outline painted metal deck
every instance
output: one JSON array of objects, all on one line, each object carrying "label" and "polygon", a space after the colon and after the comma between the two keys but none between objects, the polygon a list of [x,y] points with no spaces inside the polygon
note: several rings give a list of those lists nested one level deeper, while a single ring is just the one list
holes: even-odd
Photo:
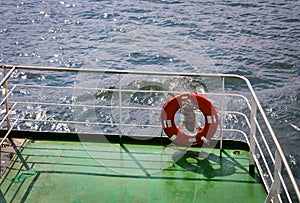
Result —
[{"label": "painted metal deck", "polygon": [[[224,149],[221,159],[219,149],[212,149],[190,148],[186,151],[172,146],[147,145],[100,143],[88,143],[65,141],[37,141],[27,140],[20,149],[21,156],[15,157],[1,179],[0,185],[2,193],[6,202],[131,202],[241,202],[265,202],[266,192],[256,170],[253,176],[249,175],[249,152],[244,150]],[[31,170],[27,170],[22,160],[23,159]]]}]

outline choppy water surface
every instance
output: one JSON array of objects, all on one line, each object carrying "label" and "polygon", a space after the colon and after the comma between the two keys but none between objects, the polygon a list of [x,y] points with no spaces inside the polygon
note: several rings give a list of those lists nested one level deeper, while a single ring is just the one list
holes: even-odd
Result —
[{"label": "choppy water surface", "polygon": [[[298,180],[300,171],[298,166],[300,161],[298,150],[300,146],[300,116],[299,112],[300,86],[300,40],[300,6],[299,1],[216,1],[171,1],[165,0],[131,1],[32,1],[20,1],[9,0],[0,2],[0,64],[7,64],[82,68],[150,69],[156,71],[212,72],[240,74],[250,79],[284,150],[288,155],[288,160]],[[58,81],[69,84],[68,77]]]}]

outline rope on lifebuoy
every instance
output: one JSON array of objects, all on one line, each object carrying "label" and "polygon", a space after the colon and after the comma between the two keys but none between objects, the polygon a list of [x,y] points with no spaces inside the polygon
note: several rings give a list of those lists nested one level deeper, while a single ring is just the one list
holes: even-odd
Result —
[{"label": "rope on lifebuoy", "polygon": [[[163,129],[171,141],[179,145],[190,146],[202,146],[204,143],[209,142],[217,130],[218,123],[218,119],[217,110],[209,100],[205,97],[196,93],[187,93],[183,94],[177,95],[167,101],[164,105],[162,109],[160,118]],[[197,107],[202,113],[204,117],[205,122],[203,128],[198,128],[196,132],[191,134],[185,132],[179,127],[175,123],[174,118],[177,111],[180,110],[180,111],[184,110],[184,103],[188,102],[192,104],[192,105]]]}]

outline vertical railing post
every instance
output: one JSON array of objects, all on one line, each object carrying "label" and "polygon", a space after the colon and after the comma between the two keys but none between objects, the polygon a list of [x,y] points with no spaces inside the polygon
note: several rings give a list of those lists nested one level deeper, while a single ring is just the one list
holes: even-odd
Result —
[{"label": "vertical railing post", "polygon": [[[6,98],[5,101],[5,105],[7,117],[6,116],[7,130],[11,129],[10,128],[9,114],[8,116],[9,109],[8,98]],[[3,85],[4,91],[4,96],[6,97],[8,93],[7,88],[7,81],[5,81]],[[4,77],[6,77],[7,73],[6,67],[4,67]]]},{"label": "vertical railing post", "polygon": [[266,203],[272,202],[270,201],[273,200],[273,202],[280,202],[278,195],[281,193],[281,183],[279,175],[281,172],[282,165],[282,161],[280,156],[277,150],[276,150],[275,154],[275,158],[274,175],[274,180],[271,186],[270,192],[269,192],[265,202]]},{"label": "vertical railing post", "polygon": [[[9,114],[8,116],[9,110],[8,98],[6,98],[5,100],[6,116],[7,114],[6,121],[7,127],[7,131],[9,131],[10,127]],[[7,97],[8,92],[7,89],[7,82],[5,79],[5,82],[3,84],[4,93],[4,97]],[[2,168],[2,162],[1,158],[2,154],[1,155],[2,147],[0,144],[0,171]],[[4,79],[7,75],[7,70],[5,66],[3,68],[3,73]],[[1,171],[0,172],[2,175]],[[4,139],[3,137],[2,139]]]},{"label": "vertical railing post", "polygon": [[255,139],[254,139],[256,135],[256,126],[255,122],[257,111],[257,106],[253,97],[251,100],[251,106],[250,123],[250,150],[249,167],[249,172],[250,174],[254,174],[255,164],[255,160],[254,160],[256,148]]},{"label": "vertical railing post", "polygon": [[223,141],[223,126],[224,118],[223,119],[224,114],[223,111],[224,113],[225,99],[225,77],[222,77],[222,97],[221,106],[220,121],[220,128],[219,126],[220,130],[220,157],[222,157]]},{"label": "vertical railing post", "polygon": [[122,144],[122,96],[121,87],[122,89],[121,84],[121,74],[119,74],[119,79],[118,83],[119,82],[118,86],[119,90],[118,93],[119,91],[119,134],[120,144]]}]

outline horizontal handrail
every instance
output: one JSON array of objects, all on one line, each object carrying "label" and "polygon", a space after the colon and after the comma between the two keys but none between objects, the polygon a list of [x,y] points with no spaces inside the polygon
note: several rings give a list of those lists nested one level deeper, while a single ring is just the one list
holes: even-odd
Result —
[{"label": "horizontal handrail", "polygon": [[[93,105],[77,104],[59,103],[41,102],[21,102],[13,101],[13,100],[10,102],[17,102],[19,104],[29,104],[33,105],[48,106],[56,106],[73,107],[82,107],[99,108],[116,109],[118,109],[118,106],[99,105]],[[136,107],[124,106],[123,109],[129,109],[148,110],[161,110],[161,108],[151,107],[152,108],[142,107]]]},{"label": "horizontal handrail", "polygon": [[127,70],[123,70],[103,69],[88,69],[68,68],[44,67],[40,66],[32,67],[34,66],[21,66],[3,65],[2,68],[12,69],[19,70],[29,70],[44,71],[65,72],[72,72],[79,73],[77,72],[86,73],[103,73],[114,74],[118,74],[143,75],[164,76],[174,76],[201,77],[227,77],[238,78],[242,80],[246,80],[248,79],[244,77],[239,75],[233,74],[209,74],[205,73],[201,74],[197,73],[187,73],[181,72],[183,73],[177,72],[159,72],[145,71]]},{"label": "horizontal handrail", "polygon": [[[82,121],[73,121],[59,120],[55,120],[37,119],[23,119],[21,118],[17,119],[11,118],[11,120],[25,121],[36,122],[40,122],[57,123],[74,124],[80,124],[97,125],[102,125],[113,126],[117,126],[120,124],[116,123],[106,123],[100,122]],[[161,125],[157,125],[137,124],[129,124],[123,123],[122,126],[131,127],[146,127],[161,128]]]}]

